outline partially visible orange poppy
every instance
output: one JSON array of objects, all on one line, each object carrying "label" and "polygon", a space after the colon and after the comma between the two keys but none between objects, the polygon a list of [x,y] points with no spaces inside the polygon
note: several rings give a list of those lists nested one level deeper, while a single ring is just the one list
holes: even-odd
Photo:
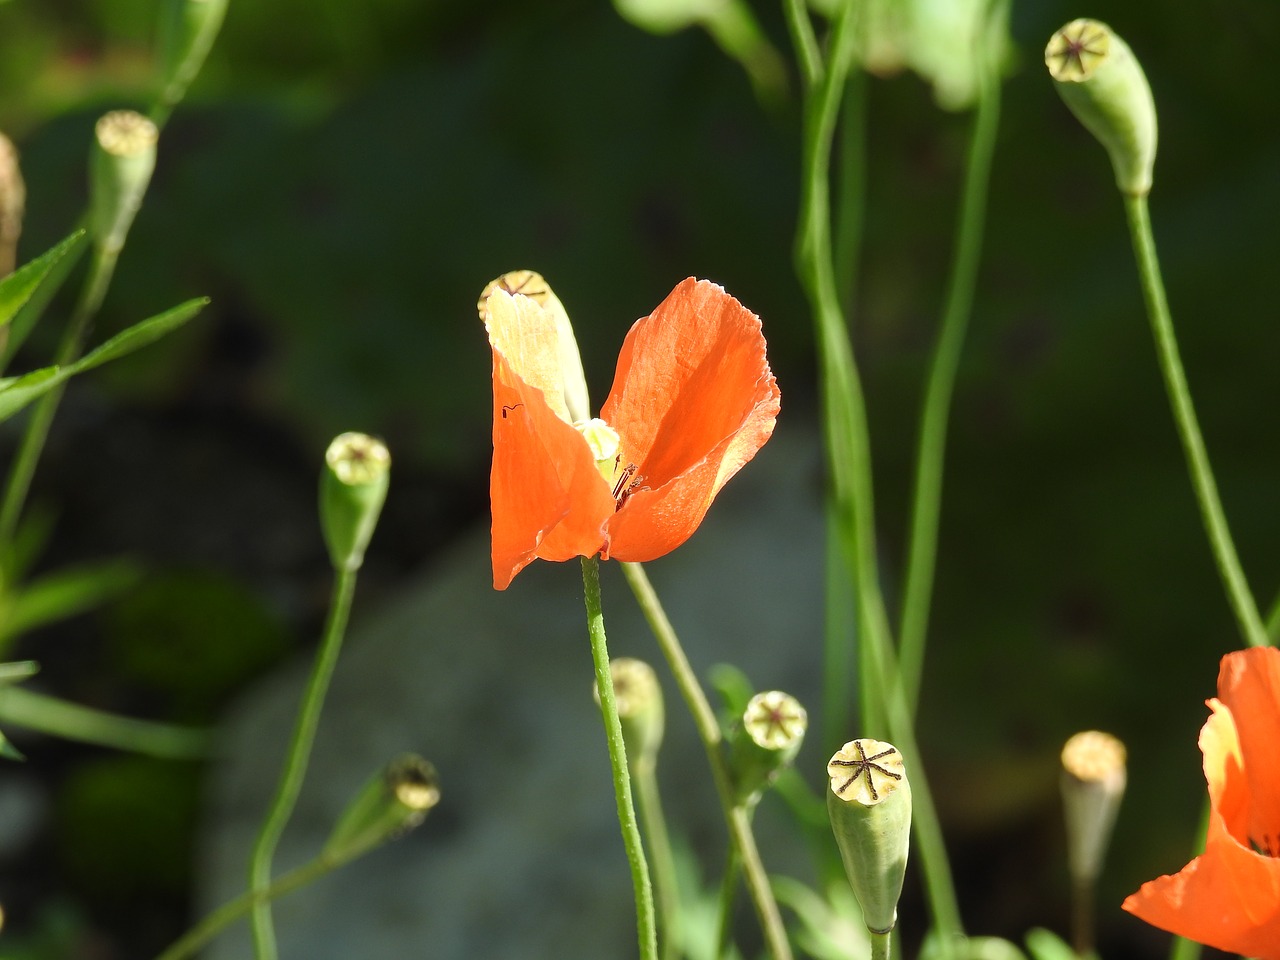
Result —
[{"label": "partially visible orange poppy", "polygon": [[1229,654],[1221,661],[1217,698],[1207,702],[1212,712],[1199,737],[1211,805],[1205,852],[1176,874],[1151,880],[1123,902],[1123,908],[1155,926],[1210,946],[1263,960],[1280,960],[1280,649],[1256,648]]},{"label": "partially visible orange poppy", "polygon": [[767,362],[760,320],[716,284],[691,278],[681,282],[650,315],[635,322],[623,344],[612,389],[597,419],[574,423],[568,408],[561,327],[536,299],[494,287],[484,312],[493,358],[492,564],[495,589],[505,589],[517,573],[535,558],[557,561],[594,555],[628,561],[650,561],[675,549],[693,534],[719,490],[765,444],[774,427],[781,397]]}]

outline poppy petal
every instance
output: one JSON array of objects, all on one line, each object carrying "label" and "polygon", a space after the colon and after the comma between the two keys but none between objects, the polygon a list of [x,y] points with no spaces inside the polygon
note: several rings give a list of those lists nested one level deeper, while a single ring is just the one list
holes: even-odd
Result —
[{"label": "poppy petal", "polygon": [[1261,960],[1280,960],[1280,860],[1259,854],[1237,840],[1233,828],[1247,812],[1248,792],[1236,722],[1229,707],[1216,700],[1208,702],[1213,712],[1199,736],[1212,806],[1205,852],[1174,875],[1163,876],[1145,884],[1122,904],[1123,909],[1162,929],[1220,949],[1253,956]]},{"label": "poppy petal", "polygon": [[1239,836],[1246,836],[1275,855],[1280,855],[1280,749],[1276,746],[1280,731],[1280,650],[1267,646],[1230,653],[1222,659],[1218,683],[1219,699],[1230,708],[1236,722],[1247,783],[1247,819]]},{"label": "poppy petal", "polygon": [[771,435],[779,408],[779,391],[768,365],[759,318],[716,284],[691,278],[682,281],[650,315],[636,322],[624,341],[612,390],[601,415],[621,436],[623,462],[636,464],[635,489],[608,524],[609,539],[604,556],[625,560],[651,560],[679,546],[695,531],[719,490],[759,449]]},{"label": "poppy petal", "polygon": [[597,470],[585,439],[567,420],[558,367],[560,356],[554,324],[544,323],[540,308],[531,300],[497,291],[490,298],[490,315],[486,323],[493,354],[493,455],[491,482],[493,576],[495,589],[504,590],[518,572],[536,557],[558,561],[597,553],[603,544],[603,522],[614,512],[614,503],[606,482]]}]

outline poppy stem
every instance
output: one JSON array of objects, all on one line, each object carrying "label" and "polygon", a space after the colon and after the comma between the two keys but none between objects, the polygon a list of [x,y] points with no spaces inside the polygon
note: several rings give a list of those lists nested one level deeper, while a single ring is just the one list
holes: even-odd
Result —
[{"label": "poppy stem", "polygon": [[728,829],[731,843],[739,860],[772,960],[792,960],[792,954],[780,913],[756,844],[749,815],[743,806],[737,804],[722,744],[723,735],[717,719],[676,634],[641,564],[630,562],[620,562],[623,572],[670,668],[693,719],[705,749]]},{"label": "poppy stem", "polygon": [[1147,197],[1125,194],[1124,203],[1145,304],[1155,340],[1158,360],[1202,518],[1215,560],[1242,638],[1250,645],[1265,647],[1270,641],[1236,552],[1197,419],[1179,352],[1161,274],[1150,221]]},{"label": "poppy stem", "polygon": [[[990,42],[978,44],[979,55],[986,58],[978,72],[978,91],[956,234],[956,243],[945,305],[934,351],[920,419],[916,459],[916,470],[900,622],[899,655],[903,687],[909,709],[915,713],[923,667],[936,562],[949,412],[961,353],[972,307],[981,253],[988,188],[1000,113],[1000,84],[991,50],[997,45]],[[1001,3],[990,13],[989,32],[1005,27],[1009,4]]]},{"label": "poppy stem", "polygon": [[654,763],[635,764],[634,783],[639,815],[652,853],[652,871],[662,935],[661,942],[661,960],[675,960],[679,956],[680,924],[679,898],[674,858],[660,796]]},{"label": "poppy stem", "polygon": [[631,790],[626,754],[610,668],[602,609],[598,558],[582,557],[584,599],[597,688],[604,723],[616,797],[618,818],[632,876],[637,916],[637,934],[641,960],[658,960],[654,898]]}]

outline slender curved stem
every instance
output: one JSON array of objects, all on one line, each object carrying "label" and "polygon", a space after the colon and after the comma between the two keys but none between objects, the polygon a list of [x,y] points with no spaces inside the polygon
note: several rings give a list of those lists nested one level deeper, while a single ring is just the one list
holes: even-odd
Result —
[{"label": "slender curved stem", "polygon": [[780,913],[761,860],[748,815],[736,802],[726,760],[721,748],[722,733],[713,710],[685,654],[682,646],[641,564],[622,561],[620,566],[665,657],[693,719],[706,752],[732,844],[741,862],[743,872],[772,960],[793,960]]},{"label": "slender curved stem", "polygon": [[638,812],[651,855],[653,882],[658,908],[658,917],[661,935],[660,949],[663,960],[677,960],[681,941],[679,897],[674,859],[657,781],[655,765],[651,763],[633,764],[632,775]]},{"label": "slender curved stem", "polygon": [[[338,658],[354,594],[356,579],[356,569],[341,569],[336,572],[333,595],[323,636],[302,701],[277,790],[251,854],[249,876],[249,893],[260,894],[271,885],[272,858],[279,840],[292,813],[304,779],[323,704]],[[256,957],[260,960],[274,960],[277,952],[269,899],[257,898],[251,908],[251,921]]]},{"label": "slender curved stem", "polygon": [[804,0],[784,0],[784,9],[790,34],[799,60],[806,87],[815,85],[821,78],[823,70],[821,54],[809,15]]},{"label": "slender curved stem", "polygon": [[741,861],[736,852],[736,848],[730,845],[726,852],[725,863],[722,875],[717,907],[717,920],[716,943],[713,955],[714,960],[727,960],[732,942],[733,917],[738,885],[741,878],[740,865]]},{"label": "slender curved stem", "polygon": [[596,683],[604,722],[616,796],[618,818],[632,876],[637,916],[637,936],[642,960],[658,960],[655,908],[651,883],[633,801],[625,749],[612,681],[602,611],[598,558],[582,557],[584,596]]},{"label": "slender curved stem", "polygon": [[1237,556],[1197,420],[1177,345],[1152,233],[1146,196],[1125,195],[1124,202],[1144,297],[1156,344],[1158,359],[1200,510],[1216,563],[1242,638],[1251,646],[1269,645],[1269,638]]},{"label": "slender curved stem", "polygon": [[[12,542],[36,468],[65,388],[59,385],[38,400],[28,421],[17,453],[10,471],[0,510],[0,552]],[[60,367],[79,358],[95,318],[108,290],[118,260],[119,250],[110,250],[95,244],[87,276],[53,361]]]},{"label": "slender curved stem", "polygon": [[1272,602],[1267,615],[1265,626],[1270,641],[1273,645],[1280,641],[1280,594]]},{"label": "slender curved stem", "polygon": [[957,228],[955,250],[941,324],[933,356],[919,427],[914,492],[900,624],[899,653],[903,687],[909,707],[915,712],[922,672],[935,571],[949,412],[962,348],[971,311],[980,259],[990,175],[1000,114],[1000,84],[993,65],[987,64],[981,73]]}]

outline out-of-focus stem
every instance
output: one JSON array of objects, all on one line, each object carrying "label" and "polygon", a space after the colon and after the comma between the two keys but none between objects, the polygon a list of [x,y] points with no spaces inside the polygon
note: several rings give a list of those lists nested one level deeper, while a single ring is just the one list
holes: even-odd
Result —
[{"label": "out-of-focus stem", "polygon": [[632,778],[639,815],[649,846],[653,883],[657,901],[660,934],[660,953],[663,960],[678,960],[680,938],[680,910],[675,865],[654,765],[649,763],[633,764]]}]

